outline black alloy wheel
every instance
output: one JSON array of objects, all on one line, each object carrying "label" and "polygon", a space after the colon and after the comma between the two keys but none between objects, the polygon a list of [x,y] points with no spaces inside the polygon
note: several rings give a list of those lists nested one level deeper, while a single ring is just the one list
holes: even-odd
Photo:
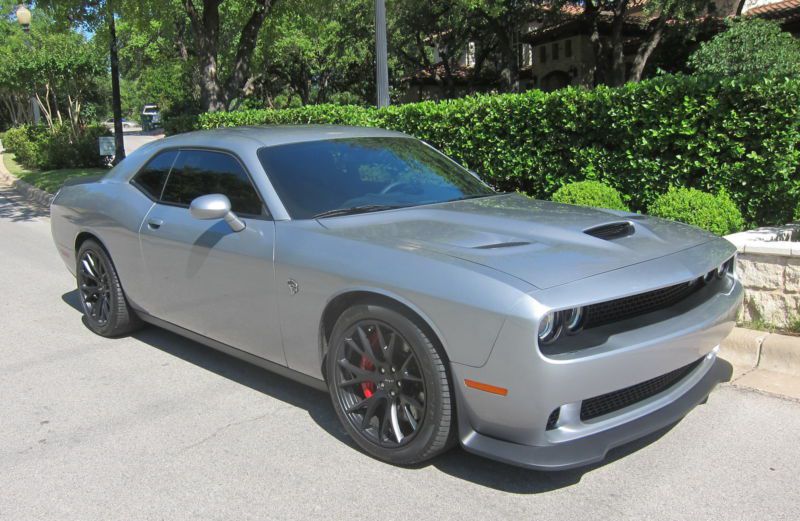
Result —
[{"label": "black alloy wheel", "polygon": [[118,276],[110,257],[104,248],[96,241],[89,239],[82,243],[76,254],[76,275],[79,297],[84,314],[86,325],[94,332],[102,336],[111,337],[127,334],[141,326],[141,321],[127,301]]},{"label": "black alloy wheel", "polygon": [[344,312],[333,328],[327,362],[328,384],[334,407],[345,428],[359,446],[374,457],[394,464],[409,465],[427,460],[449,448],[455,441],[455,420],[447,369],[435,344],[413,318],[390,308],[373,305],[358,305]]},{"label": "black alloy wheel", "polygon": [[111,310],[111,290],[108,270],[95,251],[88,249],[81,256],[78,263],[78,278],[81,301],[87,317],[99,326],[107,325]]}]

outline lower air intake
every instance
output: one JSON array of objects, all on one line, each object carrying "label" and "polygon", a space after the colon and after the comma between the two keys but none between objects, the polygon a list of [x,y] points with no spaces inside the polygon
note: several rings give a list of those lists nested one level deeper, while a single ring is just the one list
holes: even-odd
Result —
[{"label": "lower air intake", "polygon": [[702,362],[703,357],[693,363],[647,381],[616,391],[587,399],[582,402],[580,417],[582,422],[603,416],[622,409],[668,390],[686,377]]}]

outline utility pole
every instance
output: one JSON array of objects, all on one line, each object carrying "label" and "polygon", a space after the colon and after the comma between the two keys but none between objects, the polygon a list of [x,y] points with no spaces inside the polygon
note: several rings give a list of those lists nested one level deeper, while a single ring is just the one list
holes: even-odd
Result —
[{"label": "utility pole", "polygon": [[388,73],[387,30],[385,0],[376,0],[375,4],[376,46],[376,71],[377,105],[379,108],[388,106],[390,103]]},{"label": "utility pole", "polygon": [[118,50],[118,42],[116,32],[114,13],[112,9],[108,6],[106,14],[108,18],[108,25],[110,45],[110,57],[112,88],[112,107],[114,122],[115,149],[114,166],[125,159],[124,132],[122,121]]}]

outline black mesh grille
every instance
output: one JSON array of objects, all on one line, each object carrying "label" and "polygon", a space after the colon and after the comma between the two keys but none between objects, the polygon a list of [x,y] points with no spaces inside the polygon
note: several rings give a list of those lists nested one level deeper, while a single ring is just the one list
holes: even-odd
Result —
[{"label": "black mesh grille", "polygon": [[551,413],[548,419],[546,426],[546,430],[551,430],[555,429],[557,423],[560,416],[560,408],[555,408]]},{"label": "black mesh grille", "polygon": [[591,328],[641,315],[669,307],[681,301],[700,289],[704,285],[698,280],[691,283],[684,283],[640,294],[591,305],[586,307],[586,320],[584,328]]},{"label": "black mesh grille", "polygon": [[582,421],[590,420],[622,409],[665,391],[670,388],[688,375],[702,362],[702,358],[690,364],[663,375],[630,387],[595,397],[582,401],[580,417]]},{"label": "black mesh grille", "polygon": [[612,240],[632,235],[635,231],[634,226],[628,222],[618,222],[614,223],[606,224],[585,230],[584,233],[605,240]]}]

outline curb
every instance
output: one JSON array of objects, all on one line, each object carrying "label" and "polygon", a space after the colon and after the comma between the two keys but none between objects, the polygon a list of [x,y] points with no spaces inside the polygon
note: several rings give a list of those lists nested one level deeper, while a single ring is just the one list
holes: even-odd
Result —
[{"label": "curb", "polygon": [[761,369],[790,376],[800,377],[800,337],[779,334],[736,327],[726,339],[720,345],[720,356],[730,362],[736,369],[746,372],[756,369]]},{"label": "curb", "polygon": [[2,154],[0,152],[0,180],[11,187],[26,199],[32,202],[45,207],[49,207],[55,195],[49,193],[13,176],[6,168],[3,161]]}]

